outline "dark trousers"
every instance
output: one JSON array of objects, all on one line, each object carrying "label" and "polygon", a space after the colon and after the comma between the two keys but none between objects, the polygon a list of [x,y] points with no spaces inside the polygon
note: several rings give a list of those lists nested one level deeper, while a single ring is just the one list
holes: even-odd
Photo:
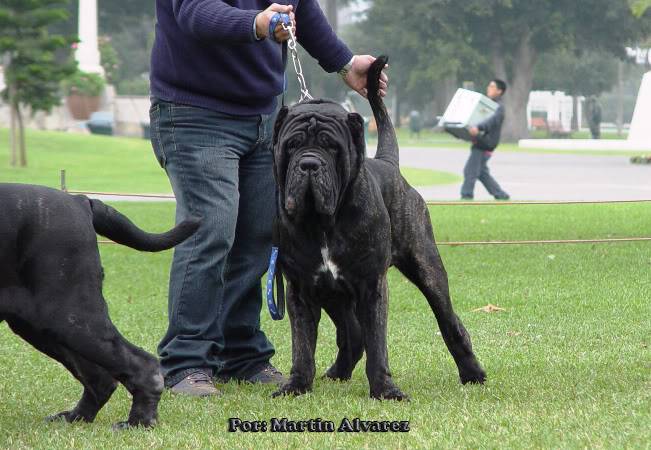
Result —
[{"label": "dark trousers", "polygon": [[166,385],[171,386],[198,368],[207,369],[219,377],[247,377],[273,356],[274,348],[260,328],[261,295],[261,278],[266,270],[270,253],[272,221],[275,215],[275,185],[272,169],[272,134],[274,115],[232,116],[201,108],[153,100],[151,110],[151,139],[157,159],[168,175],[177,200],[176,217],[177,223],[189,215],[201,216],[203,220],[198,232],[175,249],[170,276],[168,311],[169,327],[158,348]]},{"label": "dark trousers", "polygon": [[461,194],[462,198],[474,198],[474,188],[477,180],[479,180],[490,194],[497,199],[505,199],[509,198],[508,194],[503,190],[497,182],[491,175],[487,164],[492,155],[492,152],[485,151],[472,147],[469,157],[464,168],[464,181],[461,190]]}]

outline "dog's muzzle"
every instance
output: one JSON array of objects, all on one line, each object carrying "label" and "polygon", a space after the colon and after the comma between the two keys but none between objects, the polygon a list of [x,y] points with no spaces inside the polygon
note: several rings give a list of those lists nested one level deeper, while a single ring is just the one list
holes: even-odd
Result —
[{"label": "dog's muzzle", "polygon": [[311,150],[307,150],[296,156],[295,160],[290,163],[287,180],[285,208],[290,216],[297,217],[309,214],[313,211],[319,214],[326,215],[334,214],[336,199],[336,171],[334,159]]}]

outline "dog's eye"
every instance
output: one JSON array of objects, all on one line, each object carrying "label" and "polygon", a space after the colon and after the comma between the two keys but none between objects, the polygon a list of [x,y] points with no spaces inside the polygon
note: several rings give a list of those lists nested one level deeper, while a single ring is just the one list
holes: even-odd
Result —
[{"label": "dog's eye", "polygon": [[293,137],[288,140],[286,146],[289,149],[295,149],[299,147],[300,147],[302,140],[298,137]]},{"label": "dog's eye", "polygon": [[333,139],[328,135],[324,133],[319,135],[318,140],[320,145],[324,147],[330,148],[335,147],[335,143]]}]

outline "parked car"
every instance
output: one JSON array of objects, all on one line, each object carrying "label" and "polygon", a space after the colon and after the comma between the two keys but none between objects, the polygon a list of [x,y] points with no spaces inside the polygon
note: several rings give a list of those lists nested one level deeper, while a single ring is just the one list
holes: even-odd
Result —
[{"label": "parked car", "polygon": [[113,114],[109,112],[98,111],[91,114],[90,119],[86,122],[86,126],[92,134],[109,135],[113,135],[114,121]]}]

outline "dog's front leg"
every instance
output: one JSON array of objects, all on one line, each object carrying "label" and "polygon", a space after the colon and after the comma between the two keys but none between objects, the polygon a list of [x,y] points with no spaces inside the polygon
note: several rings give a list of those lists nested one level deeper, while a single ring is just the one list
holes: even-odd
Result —
[{"label": "dog's front leg", "polygon": [[292,335],[292,367],[289,380],[274,393],[273,397],[288,395],[301,395],[311,390],[316,370],[314,357],[315,353],[318,326],[320,318],[320,307],[308,303],[299,294],[290,281],[287,287],[287,307]]},{"label": "dog's front leg", "polygon": [[357,309],[357,315],[363,330],[365,348],[367,357],[366,366],[366,373],[369,381],[371,397],[377,399],[408,400],[408,396],[401,391],[393,382],[389,368],[387,342],[388,293],[386,273],[375,285],[371,287],[358,304]]}]

